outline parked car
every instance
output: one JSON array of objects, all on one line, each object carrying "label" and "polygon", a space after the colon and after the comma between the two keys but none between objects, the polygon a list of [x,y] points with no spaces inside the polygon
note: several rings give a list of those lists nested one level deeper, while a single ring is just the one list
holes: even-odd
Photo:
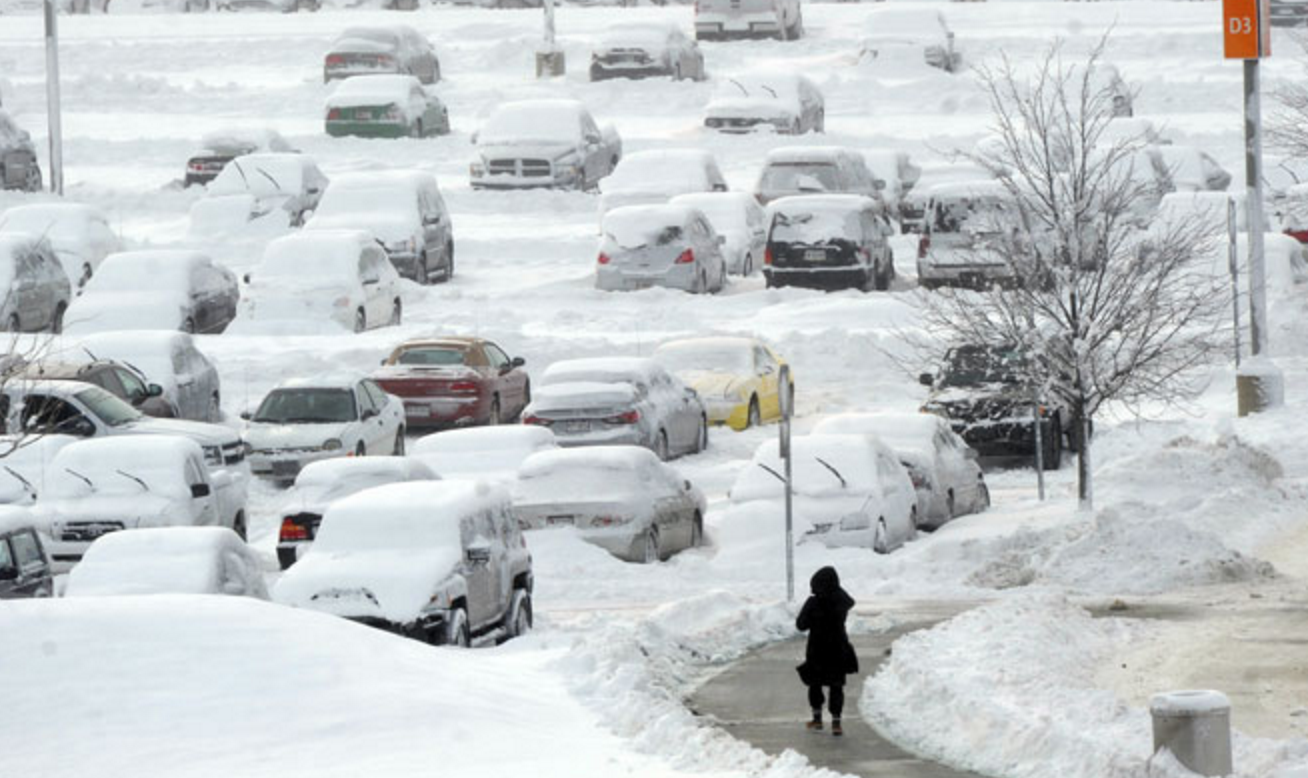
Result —
[{"label": "parked car", "polygon": [[699,489],[647,449],[628,445],[555,450],[533,454],[522,463],[513,492],[514,506],[519,525],[531,531],[560,526],[576,527],[585,540],[601,547],[622,560],[651,564],[703,543],[703,517],[706,512],[706,499]]},{"label": "parked car", "polygon": [[253,223],[262,229],[274,230],[300,226],[307,212],[314,210],[328,182],[310,156],[296,153],[256,153],[233,158],[210,183],[204,197],[190,205],[190,231],[199,237],[243,230]]},{"label": "parked car", "polygon": [[93,541],[70,572],[64,596],[73,597],[166,594],[244,596],[268,600],[261,562],[256,553],[231,528],[211,526],[166,526],[105,534]]},{"label": "parked car", "polygon": [[[717,336],[676,340],[661,344],[651,357],[697,393],[705,405],[710,424],[725,424],[735,430],[742,430],[780,418],[780,367],[786,363],[762,342],[754,338]],[[789,389],[793,392],[793,375]]]},{"label": "parked car", "polygon": [[358,230],[332,230],[322,229],[285,236],[268,243],[259,266],[246,276],[247,287],[242,299],[235,324],[240,331],[259,331],[262,325],[277,331],[306,329],[317,333],[324,324],[357,332],[380,326],[398,325],[403,317],[399,275],[371,233]]},{"label": "parked car", "polygon": [[631,153],[623,158],[612,173],[600,183],[601,196],[599,210],[601,216],[616,207],[643,204],[663,204],[676,195],[701,192],[724,192],[729,188],[712,153],[699,149],[658,149]]},{"label": "parked car", "polygon": [[[874,437],[863,435],[812,434],[793,437],[791,443],[794,528],[801,541],[819,542],[825,545],[864,547],[883,554],[895,550],[915,536],[916,516],[916,496],[912,483],[892,451]],[[726,518],[730,522],[743,513],[754,519],[759,511],[784,516],[781,504],[784,498],[784,468],[776,442],[769,440],[757,447],[751,464],[741,470],[729,493],[731,505]]]},{"label": "parked car", "polygon": [[1271,25],[1297,27],[1308,26],[1308,3],[1303,0],[1270,0],[1269,21]]},{"label": "parked car", "polygon": [[515,480],[518,468],[527,457],[537,452],[559,448],[553,432],[545,426],[523,424],[457,429],[428,434],[413,443],[411,454],[446,479],[483,480],[508,483]]},{"label": "parked car", "polygon": [[812,428],[812,434],[862,434],[875,436],[892,449],[909,476],[916,493],[918,527],[936,528],[961,515],[983,512],[989,508],[990,497],[981,468],[977,463],[978,455],[950,426],[947,420],[934,414],[895,412],[841,414],[825,418]]},{"label": "parked car", "polygon": [[[0,442],[8,452],[0,463],[0,506],[21,506],[32,505],[44,491],[46,482],[54,456],[65,446],[80,439],[71,435],[55,434],[45,434],[40,436],[24,438],[17,435],[5,435]],[[6,515],[0,507],[0,516]]]},{"label": "parked car", "polygon": [[0,303],[0,320],[3,331],[12,333],[48,331],[54,333],[62,332],[71,297],[71,284],[49,242],[43,237],[26,233],[9,232],[0,234],[0,290],[4,291]]},{"label": "parked car", "polygon": [[604,214],[596,274],[596,288],[609,291],[630,291],[659,286],[703,294],[722,291],[726,281],[726,261],[722,251],[725,240],[716,234],[707,218],[699,210],[677,205],[638,205],[617,208]]},{"label": "parked car", "polygon": [[779,197],[818,194],[857,194],[881,202],[880,190],[862,155],[854,150],[841,147],[781,147],[769,152],[755,188],[755,194],[760,203],[765,205]]},{"label": "parked car", "polygon": [[441,70],[437,56],[430,42],[413,28],[401,25],[383,27],[349,27],[334,40],[324,60],[324,82],[356,76],[378,74],[397,74],[413,76],[424,84],[433,84],[441,80]]},{"label": "parked car", "polygon": [[300,470],[278,509],[281,516],[277,553],[281,569],[287,569],[309,550],[315,538],[324,514],[332,503],[369,488],[392,483],[437,480],[441,477],[419,459],[400,456],[370,456],[337,458],[312,462]]},{"label": "parked car", "polygon": [[529,188],[544,187],[589,190],[616,167],[622,155],[622,143],[615,129],[607,125],[601,129],[583,104],[574,100],[546,99],[505,103],[498,106],[473,139],[477,147],[477,156],[470,168],[472,188]]},{"label": "parked car", "polygon": [[955,35],[946,22],[945,15],[936,9],[922,8],[885,7],[871,9],[867,15],[865,25],[866,34],[860,56],[865,61],[905,64],[920,63],[952,73],[959,71],[962,66],[962,56],[955,46]]},{"label": "parked car", "polygon": [[794,40],[803,36],[803,20],[800,0],[701,0],[694,7],[694,21],[697,40],[721,40],[737,38],[776,38],[780,40]]},{"label": "parked car", "polygon": [[503,487],[453,481],[390,484],[368,489],[333,503],[326,512],[313,547],[276,583],[273,599],[287,605],[321,611],[432,643],[467,647],[475,641],[514,638],[531,629],[533,580],[531,557],[515,518],[509,494]]},{"label": "parked car", "polygon": [[899,198],[898,212],[902,233],[921,233],[926,229],[928,206],[931,195],[937,185],[950,185],[978,181],[991,181],[996,180],[991,172],[980,166],[968,163],[933,165],[923,167],[917,180],[912,187]]},{"label": "parked car", "polygon": [[923,373],[920,382],[932,390],[921,410],[948,418],[952,429],[983,457],[1033,459],[1036,451],[1035,417],[1039,414],[1043,464],[1046,470],[1059,469],[1065,436],[1073,443],[1071,418],[1056,400],[1032,387],[1028,359],[1016,347],[973,344],[952,348],[946,353],[942,367],[937,373]]},{"label": "parked car", "polygon": [[728,78],[721,82],[705,110],[704,126],[717,131],[729,133],[743,133],[766,129],[782,134],[799,135],[806,132],[825,132],[825,108],[824,97],[814,83],[802,75],[791,73],[775,73],[764,75],[744,75]]},{"label": "parked car", "polygon": [[115,360],[138,370],[148,383],[155,383],[163,388],[163,397],[175,408],[180,418],[206,422],[222,421],[220,377],[214,363],[197,348],[191,335],[174,331],[131,331],[96,333],[79,337],[71,349],[95,359]]},{"label": "parked car", "polygon": [[196,251],[158,249],[118,253],[109,256],[68,309],[68,333],[73,334],[127,330],[177,330],[188,333],[211,334],[223,332],[236,314],[240,293],[236,276],[225,267]]},{"label": "parked car", "polygon": [[81,560],[91,542],[110,532],[150,527],[185,526],[224,526],[245,537],[244,510],[232,515],[225,512],[207,468],[201,448],[194,440],[172,435],[129,435],[99,437],[69,444],[55,455],[47,482],[36,509],[51,539],[49,550],[57,571],[65,571]]},{"label": "parked car", "polygon": [[669,76],[674,80],[688,79],[699,81],[705,79],[704,58],[696,42],[688,38],[675,23],[660,21],[624,22],[610,26],[602,35],[591,56],[590,81],[598,81],[609,78],[644,78],[654,76]]},{"label": "parked car", "polygon": [[229,128],[204,135],[201,140],[201,148],[187,160],[184,186],[203,185],[213,180],[232,159],[261,152],[292,153],[297,150],[274,130],[267,128]]},{"label": "parked car", "polygon": [[448,134],[450,130],[448,111],[438,96],[424,88],[419,79],[406,75],[359,75],[344,81],[325,101],[325,131],[332,137],[350,136],[395,138],[400,137],[424,137]]},{"label": "parked car", "polygon": [[995,180],[936,184],[931,190],[925,227],[919,242],[916,262],[919,285],[928,289],[944,286],[987,288],[993,285],[1011,285],[1019,282],[1008,259],[1006,237],[1017,224],[1013,199],[1003,184]]},{"label": "parked car", "polygon": [[110,226],[104,213],[96,207],[77,203],[60,202],[35,204],[12,207],[0,214],[0,233],[17,232],[42,236],[47,239],[74,289],[80,289],[106,256],[121,249],[121,242]]},{"label": "parked car", "polygon": [[792,285],[828,289],[848,288],[887,290],[895,277],[894,258],[887,238],[893,231],[880,204],[866,197],[855,195],[824,195],[781,198],[770,203],[767,217],[770,227],[763,271],[769,287]]},{"label": "parked car", "polygon": [[1163,144],[1151,147],[1151,151],[1168,171],[1176,191],[1198,192],[1203,191],[1225,191],[1231,182],[1232,176],[1212,156],[1201,150],[1191,146],[1171,144]]},{"label": "parked car", "polygon": [[703,451],[708,445],[708,412],[696,392],[671,375],[659,364],[648,358],[619,357],[564,360],[552,364],[537,381],[541,386],[524,412],[523,423],[549,427],[560,446],[632,444],[650,448],[662,461],[683,454]]},{"label": "parked car", "polygon": [[246,422],[245,438],[250,448],[249,462],[253,474],[281,481],[292,481],[307,464],[324,459],[375,454],[403,455],[405,427],[403,404],[399,399],[382,391],[371,379],[348,372],[284,381],[263,398],[255,411],[241,413]]},{"label": "parked car", "polygon": [[413,340],[400,344],[382,363],[382,369],[373,374],[374,379],[381,388],[403,400],[407,422],[410,427],[424,427],[493,425],[515,420],[530,401],[530,381],[521,357],[510,358],[496,343],[481,338],[451,336]]},{"label": "parked car", "polygon": [[452,279],[454,266],[453,231],[449,213],[434,176],[427,172],[413,170],[361,173],[339,176],[332,181],[314,213],[305,225],[305,230],[334,229],[367,229],[381,242],[391,263],[400,275],[423,284]]},{"label": "parked car", "polygon": [[45,597],[54,596],[53,568],[36,527],[35,517],[31,509],[11,506],[0,506],[0,600]]},{"label": "parked car", "polygon": [[5,111],[0,110],[0,189],[20,190],[31,192],[42,191],[43,181],[35,147],[28,132],[20,128]]},{"label": "parked car", "polygon": [[748,277],[761,266],[765,252],[767,231],[764,210],[753,196],[743,192],[728,192],[685,193],[671,198],[668,204],[696,209],[706,217],[716,233],[725,240],[721,249],[725,259],[728,273]]},{"label": "parked car", "polygon": [[163,389],[160,385],[149,382],[140,372],[129,365],[109,360],[93,360],[89,362],[56,362],[42,360],[28,364],[15,378],[19,380],[55,380],[78,381],[99,386],[149,416],[157,418],[174,418],[178,416],[177,409],[163,394]]}]

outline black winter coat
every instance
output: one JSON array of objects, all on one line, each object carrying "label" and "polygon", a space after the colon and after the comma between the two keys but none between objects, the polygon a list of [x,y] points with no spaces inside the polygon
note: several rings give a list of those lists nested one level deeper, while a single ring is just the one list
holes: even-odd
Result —
[{"label": "black winter coat", "polygon": [[809,632],[805,663],[798,668],[801,679],[808,685],[843,686],[846,674],[858,673],[857,657],[847,635],[845,621],[855,601],[840,587],[837,571],[831,567],[825,567],[816,572],[811,581],[812,594],[803,605],[796,622],[797,629]]}]

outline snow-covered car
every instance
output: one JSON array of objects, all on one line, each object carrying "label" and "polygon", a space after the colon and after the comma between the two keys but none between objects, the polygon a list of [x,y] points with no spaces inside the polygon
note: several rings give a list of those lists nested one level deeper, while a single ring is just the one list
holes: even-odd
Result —
[{"label": "snow-covered car", "polygon": [[1232,181],[1232,176],[1209,154],[1192,146],[1172,144],[1153,145],[1150,150],[1168,171],[1176,191],[1186,192],[1213,191],[1225,191]]},{"label": "snow-covered car", "polygon": [[771,150],[767,155],[755,188],[755,197],[764,205],[780,197],[819,194],[849,194],[862,195],[881,203],[880,189],[863,156],[857,151],[842,147],[816,147],[782,147]]},{"label": "snow-covered car", "polygon": [[50,597],[54,596],[54,574],[53,567],[37,530],[37,519],[32,509],[10,506],[0,506],[0,601],[15,599]]},{"label": "snow-covered car", "polygon": [[255,153],[234,158],[228,162],[208,186],[204,197],[190,205],[190,233],[201,237],[241,231],[252,225],[269,230],[280,230],[301,225],[307,213],[315,208],[328,182],[311,157],[297,153]]},{"label": "snow-covered car", "polygon": [[552,430],[542,426],[523,424],[450,430],[426,435],[414,442],[410,455],[421,460],[444,479],[484,480],[498,482],[509,482],[516,478],[517,469],[527,457],[538,452],[559,448]]},{"label": "snow-covered car", "polygon": [[430,42],[413,28],[401,24],[383,27],[349,27],[334,40],[324,59],[323,82],[363,75],[384,74],[412,75],[424,84],[434,84],[442,78],[437,56]]},{"label": "snow-covered car", "polygon": [[0,110],[0,190],[8,189],[35,192],[42,191],[43,181],[35,147],[28,132],[20,128],[5,111]]},{"label": "snow-covered car", "polygon": [[[1134,94],[1115,65],[1102,61],[1096,63],[1091,73],[1090,86],[1092,93],[1097,93],[1110,102],[1109,112],[1114,117],[1133,117]],[[1074,68],[1071,73],[1074,81],[1080,71]]]},{"label": "snow-covered car", "polygon": [[1269,4],[1269,23],[1274,26],[1284,26],[1297,27],[1308,26],[1308,3],[1303,0],[1271,0]]},{"label": "snow-covered car", "polygon": [[514,507],[520,527],[533,530],[562,526],[576,527],[585,540],[626,561],[649,563],[664,560],[677,552],[702,545],[706,501],[700,490],[646,448],[624,445],[555,450],[534,454],[522,462],[513,491]]},{"label": "snow-covered car", "polygon": [[936,528],[961,515],[983,512],[990,506],[990,498],[982,470],[977,463],[978,454],[951,428],[947,420],[938,415],[916,412],[843,413],[825,418],[812,428],[812,434],[862,434],[874,436],[892,449],[907,472],[916,492],[918,527]]},{"label": "snow-covered car", "polygon": [[424,137],[448,134],[450,130],[448,110],[438,96],[426,89],[418,79],[411,75],[359,75],[346,80],[325,99],[325,131],[332,137],[350,136],[369,137]]},{"label": "snow-covered car", "polygon": [[473,137],[478,155],[469,168],[472,188],[532,188],[543,187],[588,190],[613,171],[622,156],[622,141],[612,126],[599,127],[586,107],[580,101],[559,99],[534,99],[500,104]]},{"label": "snow-covered car", "polygon": [[696,209],[675,205],[635,205],[616,208],[604,214],[601,227],[602,233],[596,267],[596,288],[609,291],[630,291],[658,286],[702,294],[722,291],[726,282],[726,260],[721,250],[726,240],[719,237],[706,217]]},{"label": "snow-covered car", "polygon": [[827,289],[845,288],[887,290],[895,277],[894,258],[887,238],[894,232],[880,203],[861,195],[835,194],[785,197],[772,201],[767,208],[768,239],[763,270],[768,287],[791,285]]},{"label": "snow-covered car", "polygon": [[164,396],[177,410],[178,417],[203,422],[218,422],[222,420],[221,403],[221,382],[215,365],[197,348],[191,335],[175,331],[131,331],[96,333],[79,337],[69,349],[73,354],[80,353],[95,359],[105,359],[124,363],[140,371],[147,381],[162,386]]},{"label": "snow-covered car", "polygon": [[875,180],[884,182],[884,186],[880,190],[890,212],[897,220],[901,202],[920,180],[922,168],[913,163],[908,152],[885,149],[864,149],[862,153]]},{"label": "snow-covered car", "polygon": [[[780,367],[786,363],[765,344],[755,338],[718,336],[676,340],[663,343],[652,353],[652,358],[698,393],[707,410],[709,422],[713,424],[725,424],[735,430],[741,430],[780,418]],[[793,374],[790,387],[793,396]]]},{"label": "snow-covered car", "polygon": [[66,329],[69,334],[130,330],[176,330],[187,333],[214,334],[223,332],[236,314],[240,293],[236,275],[201,252],[185,250],[156,249],[113,254],[106,258],[99,269],[68,308]]},{"label": "snow-covered car", "polygon": [[246,276],[246,287],[233,328],[243,332],[260,332],[269,327],[276,331],[321,331],[324,326],[358,332],[381,326],[398,325],[402,319],[401,280],[382,247],[369,232],[357,230],[331,230],[323,229],[282,236],[267,245],[260,265]]},{"label": "snow-covered car", "polygon": [[57,569],[63,571],[79,561],[93,541],[110,532],[150,527],[211,525],[230,528],[243,538],[245,533],[244,511],[229,515],[224,510],[217,493],[221,487],[213,483],[199,445],[193,440],[171,435],[103,436],[68,444],[56,454],[35,511],[51,539],[49,550]]},{"label": "snow-covered car", "polygon": [[1015,225],[1012,197],[1001,182],[994,180],[935,184],[931,189],[924,230],[919,241],[916,264],[919,285],[928,289],[944,286],[986,288],[995,284],[1005,285],[1017,282],[1012,266],[1005,258],[1005,236]]},{"label": "snow-covered car", "polygon": [[121,242],[110,226],[104,213],[96,207],[78,203],[61,202],[16,206],[0,213],[0,232],[21,232],[45,236],[74,288],[80,289],[106,256],[121,249]]},{"label": "snow-covered car", "polygon": [[5,436],[0,439],[0,443],[8,452],[0,462],[0,505],[32,505],[44,491],[46,479],[51,472],[50,466],[56,453],[65,446],[80,439],[74,436],[59,434],[46,434],[33,438],[23,439],[18,436]]},{"label": "snow-covered car", "polygon": [[278,580],[273,599],[287,605],[329,613],[427,642],[466,647],[477,641],[508,639],[524,634],[532,627],[532,560],[516,520],[508,491],[503,487],[459,481],[432,481],[391,484],[368,489],[333,503],[326,511],[313,547]]},{"label": "snow-covered car", "polygon": [[762,265],[766,246],[767,231],[764,210],[752,195],[742,192],[707,192],[679,195],[670,199],[669,204],[697,209],[706,217],[716,233],[725,240],[722,249],[728,273],[744,276],[749,276]]},{"label": "snow-covered car", "polygon": [[72,286],[50,243],[39,235],[16,232],[0,233],[0,301],[0,329],[11,333],[48,331],[54,333],[62,333],[72,294]]},{"label": "snow-covered car", "polygon": [[348,174],[333,179],[311,218],[305,224],[305,231],[325,229],[367,229],[381,242],[390,261],[400,275],[423,284],[452,279],[454,264],[454,242],[450,216],[434,175],[425,171],[407,170]]},{"label": "snow-covered car", "polygon": [[701,40],[722,40],[740,38],[776,38],[782,40],[796,40],[804,35],[801,0],[699,0],[694,7],[694,20],[696,39]]},{"label": "snow-covered car", "polygon": [[78,381],[99,386],[149,416],[157,418],[175,418],[179,415],[175,406],[164,396],[162,387],[147,380],[144,375],[130,365],[109,360],[101,360],[61,362],[48,359],[42,359],[28,364],[21,372],[16,374],[17,380],[55,380]]},{"label": "snow-covered car", "polygon": [[425,338],[408,341],[397,346],[372,376],[382,389],[403,399],[409,427],[422,427],[495,425],[516,420],[530,400],[530,382],[521,357],[511,358],[495,343],[481,338],[451,336],[442,338]]},{"label": "snow-covered car", "polygon": [[400,456],[339,457],[310,463],[299,472],[278,509],[281,519],[277,548],[277,555],[281,569],[287,569],[309,550],[316,535],[324,514],[332,503],[366,489],[386,484],[413,481],[437,480],[441,477],[419,459]]},{"label": "snow-covered car", "polygon": [[184,186],[207,184],[215,178],[232,159],[260,152],[291,153],[297,151],[278,132],[268,128],[229,128],[208,133],[201,138],[201,148],[187,160]]},{"label": "snow-covered car", "polygon": [[705,79],[704,58],[696,42],[687,37],[678,25],[672,22],[649,21],[645,22],[625,22],[613,25],[603,32],[592,54],[589,74],[591,82],[611,78],[644,78],[654,76],[669,76],[674,80],[689,79],[698,81]]},{"label": "snow-covered car", "polygon": [[995,181],[993,174],[984,168],[970,163],[955,163],[923,166],[913,186],[899,197],[898,212],[901,228],[904,233],[920,233],[924,231],[927,221],[928,204],[934,188],[939,185],[950,185],[978,181]]},{"label": "snow-covered car", "polygon": [[[913,538],[917,521],[916,493],[906,472],[888,446],[867,435],[818,434],[793,437],[791,443],[793,507],[796,533],[802,540],[819,542],[829,546],[867,547],[878,553],[889,553]],[[730,491],[731,513],[754,514],[760,509],[782,513],[780,505],[784,498],[784,466],[775,440],[760,444],[751,463],[740,472]]]},{"label": "snow-covered car", "polygon": [[872,8],[867,15],[865,23],[866,33],[859,58],[880,64],[891,63],[906,65],[922,63],[952,73],[962,68],[962,56],[955,46],[955,37],[941,11],[931,8],[896,7]]},{"label": "snow-covered car", "polygon": [[728,186],[713,155],[701,149],[660,149],[636,152],[623,157],[612,174],[599,183],[601,194],[599,212],[601,216],[614,208],[629,205],[666,203],[673,196],[687,193],[726,192]]},{"label": "snow-covered car", "polygon": [[306,465],[323,459],[374,454],[403,455],[405,426],[403,402],[383,391],[370,379],[350,373],[338,373],[284,381],[263,398],[255,411],[241,413],[246,422],[245,438],[250,449],[249,462],[253,474],[281,481],[292,481]]},{"label": "snow-covered car", "polygon": [[652,359],[633,357],[562,360],[549,366],[538,381],[540,385],[523,415],[523,423],[549,427],[560,446],[632,444],[649,448],[663,460],[684,454],[702,452],[708,445],[708,412],[696,392],[685,385]]},{"label": "snow-covered car", "polygon": [[111,532],[94,540],[70,572],[64,597],[170,594],[245,596],[268,600],[260,559],[241,537],[226,527],[204,526],[168,526],[135,529],[130,532]]},{"label": "snow-covered car", "polygon": [[766,129],[782,134],[800,135],[809,132],[825,132],[825,104],[823,96],[814,83],[804,76],[793,73],[777,73],[765,75],[743,75],[727,78],[721,82],[705,110],[704,127],[728,133],[743,133]]}]

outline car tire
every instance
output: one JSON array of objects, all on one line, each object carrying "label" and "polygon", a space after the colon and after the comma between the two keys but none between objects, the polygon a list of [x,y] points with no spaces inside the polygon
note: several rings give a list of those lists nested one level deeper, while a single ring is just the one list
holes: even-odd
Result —
[{"label": "car tire", "polygon": [[702,415],[696,442],[695,453],[700,453],[706,451],[709,446],[709,435],[707,418]]},{"label": "car tire", "polygon": [[660,429],[655,439],[654,452],[660,461],[667,461],[669,457],[668,440],[666,431]]},{"label": "car tire", "polygon": [[952,520],[957,516],[956,507],[956,500],[954,491],[952,489],[947,492],[946,509],[946,521]]},{"label": "car tire", "polygon": [[421,285],[429,285],[431,282],[431,270],[429,266],[429,257],[425,249],[420,254],[418,259],[416,271],[416,281]]},{"label": "car tire", "polygon": [[683,74],[679,63],[674,66],[672,73],[672,80],[679,81],[683,79]]},{"label": "car tire", "polygon": [[29,169],[24,180],[24,190],[30,192],[39,192],[43,190],[43,180],[40,168],[33,164]]},{"label": "car tire", "polygon": [[506,616],[506,625],[507,639],[511,639],[521,637],[531,630],[533,623],[533,618],[531,594],[524,589],[515,589],[513,595],[509,610]]},{"label": "car tire", "polygon": [[194,319],[191,317],[187,317],[182,324],[181,330],[186,333],[191,334],[196,334],[196,325]]},{"label": "car tire", "polygon": [[690,548],[696,548],[702,546],[704,542],[703,521],[701,514],[698,511],[693,515]]},{"label": "car tire", "polygon": [[694,292],[697,294],[705,294],[709,291],[706,273],[702,269],[698,274]]},{"label": "car tire", "polygon": [[742,264],[741,273],[741,277],[749,277],[753,271],[753,259],[752,254],[747,253]]},{"label": "car tire", "polygon": [[983,512],[987,510],[991,507],[991,500],[988,486],[984,483],[980,483],[977,488],[977,506],[974,512]]},{"label": "car tire", "polygon": [[220,397],[218,393],[214,393],[210,399],[206,421],[215,423],[221,421],[222,415],[221,410]]},{"label": "car tire", "polygon": [[794,119],[789,128],[789,134],[798,136],[803,133],[802,121],[798,117]]},{"label": "car tire", "polygon": [[392,326],[399,326],[402,322],[402,304],[401,300],[397,298],[393,303],[392,312],[388,324]]},{"label": "car tire", "polygon": [[872,550],[878,554],[885,554],[889,553],[888,542],[888,533],[886,527],[884,518],[879,518],[874,535]]},{"label": "car tire", "polygon": [[66,306],[64,303],[59,303],[55,310],[50,323],[50,332],[53,334],[61,334],[63,329]]},{"label": "car tire", "polygon": [[10,314],[6,325],[7,331],[12,333],[21,332],[21,322],[17,314]]},{"label": "car tire", "polygon": [[761,425],[761,414],[759,402],[757,396],[752,396],[750,400],[747,417],[746,430]]},{"label": "car tire", "polygon": [[414,138],[423,138],[423,127],[421,119],[418,119],[411,129],[410,136]]},{"label": "car tire", "polygon": [[469,648],[471,644],[471,634],[466,613],[463,608],[456,608],[446,627],[442,642],[446,645],[463,648]]},{"label": "car tire", "polygon": [[447,282],[454,277],[455,269],[455,260],[454,245],[452,241],[447,241],[445,257],[446,262],[444,276],[443,280]]},{"label": "car tire", "polygon": [[405,437],[406,429],[402,426],[397,429],[392,452],[393,456],[401,457],[405,455]]},{"label": "car tire", "polygon": [[661,551],[659,545],[659,534],[656,527],[652,526],[646,532],[643,537],[642,550],[640,561],[644,564],[652,564],[660,561]]},{"label": "car tire", "polygon": [[358,308],[356,311],[354,326],[354,333],[361,333],[367,330],[367,326],[366,311],[362,308]]},{"label": "car tire", "polygon": [[367,450],[364,442],[361,441],[356,444],[354,455],[357,457],[362,457],[367,455]]},{"label": "car tire", "polygon": [[825,133],[825,115],[824,111],[820,110],[817,115],[814,126],[814,131],[817,133]]},{"label": "car tire", "polygon": [[93,270],[89,264],[84,264],[81,274],[77,282],[76,287],[78,290],[82,289],[89,280],[93,274]]},{"label": "car tire", "polygon": [[233,520],[233,524],[232,529],[242,541],[246,541],[248,533],[247,525],[244,511],[238,511]]},{"label": "car tire", "polygon": [[501,422],[501,408],[499,396],[493,396],[486,421],[488,426],[498,426]]}]

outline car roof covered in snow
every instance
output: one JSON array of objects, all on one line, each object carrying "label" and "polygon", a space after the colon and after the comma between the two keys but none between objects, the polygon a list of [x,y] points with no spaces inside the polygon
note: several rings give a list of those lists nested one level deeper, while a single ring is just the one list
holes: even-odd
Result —
[{"label": "car roof covered in snow", "polygon": [[311,271],[314,275],[353,278],[358,276],[358,262],[364,248],[377,245],[372,233],[362,230],[324,229],[298,232],[280,237],[268,243],[264,251],[262,262],[254,274],[255,279],[262,275],[287,276],[301,278]]},{"label": "car roof covered in snow", "polygon": [[773,149],[767,153],[765,164],[793,164],[813,162],[836,164],[854,153],[849,148],[837,146],[786,146]]},{"label": "car roof covered in snow", "polygon": [[38,526],[38,519],[32,508],[18,505],[0,505],[0,534],[28,528],[34,528]]},{"label": "car roof covered in snow", "polygon": [[328,107],[350,107],[394,103],[406,105],[414,87],[421,87],[421,82],[412,75],[390,74],[370,74],[354,76],[343,80],[325,102]]},{"label": "car roof covered in snow", "polygon": [[[156,286],[167,278],[172,283],[188,284],[191,267],[211,263],[210,257],[200,252],[189,250],[151,249],[114,253],[104,258],[99,267],[88,283],[96,282],[103,276],[121,275],[124,280],[142,278],[149,280],[149,286]],[[107,283],[102,281],[91,288],[99,288]],[[119,289],[120,285],[115,284],[111,288]]]},{"label": "car roof covered in snow", "polygon": [[[231,563],[227,556],[236,555],[250,565],[257,565],[257,561],[236,533],[225,527],[203,526],[145,528],[106,534],[93,542],[69,575],[65,596],[141,595],[146,594],[220,594],[224,566]],[[260,575],[256,568],[246,577],[256,580]]]},{"label": "car roof covered in snow", "polygon": [[804,76],[790,72],[770,72],[733,75],[721,78],[714,92],[713,101],[739,99],[776,100],[793,100],[797,96],[800,82],[807,80]]},{"label": "car roof covered in snow", "polygon": [[923,191],[932,199],[956,198],[1011,198],[1011,194],[1003,182],[993,179],[975,179],[973,180],[962,180],[944,181],[933,184]]},{"label": "car roof covered in snow", "polygon": [[400,456],[369,456],[365,457],[339,457],[312,462],[304,467],[295,478],[294,486],[327,485],[346,480],[376,480],[378,484],[407,480],[434,480],[440,477],[425,464],[415,458]]},{"label": "car roof covered in snow", "polygon": [[201,145],[204,150],[216,153],[246,154],[258,150],[274,152],[294,152],[293,148],[279,133],[269,128],[253,128],[231,127],[212,131],[202,135]]},{"label": "car roof covered in snow", "polygon": [[331,45],[331,51],[387,51],[396,49],[401,43],[406,33],[412,32],[412,29],[401,25],[392,26],[357,26],[347,28],[337,36]]},{"label": "car roof covered in snow", "polygon": [[643,468],[656,469],[663,465],[655,454],[647,448],[631,445],[606,445],[563,448],[535,453],[523,461],[518,473],[519,478],[526,479],[547,477],[558,472],[581,470],[631,471]]},{"label": "car roof covered in snow", "polygon": [[439,454],[471,454],[512,449],[525,449],[550,448],[557,445],[552,431],[545,427],[533,425],[502,425],[450,430],[425,435],[413,444],[412,451],[414,455]]},{"label": "car roof covered in snow", "polygon": [[623,406],[636,402],[638,395],[636,389],[628,383],[585,381],[569,381],[544,385],[534,390],[530,409],[534,412]]},{"label": "car roof covered in snow", "polygon": [[712,153],[702,149],[672,148],[639,151],[624,155],[611,175],[601,180],[600,188],[603,193],[624,190],[638,190],[645,191],[658,188],[660,182],[688,183],[690,188],[706,188],[709,182],[708,170],[718,167]]},{"label": "car roof covered in snow", "polygon": [[313,159],[305,154],[286,152],[259,152],[233,158],[208,186],[207,194],[211,196],[246,193],[271,196],[281,194],[290,195],[299,194],[306,172],[315,165]]},{"label": "car roof covered in snow", "polygon": [[676,352],[720,351],[730,349],[751,350],[760,343],[756,338],[736,336],[710,336],[679,339],[665,342],[656,348],[654,354],[656,360],[660,354]]},{"label": "car roof covered in snow", "polygon": [[557,361],[549,366],[541,376],[541,384],[548,385],[569,382],[583,381],[607,383],[649,383],[663,371],[657,363],[647,357],[599,357]]},{"label": "car roof covered in snow", "polygon": [[601,230],[605,235],[624,247],[639,247],[655,240],[658,234],[669,227],[686,225],[700,211],[690,206],[667,203],[621,206],[608,211],[603,216]]},{"label": "car roof covered in snow", "polygon": [[770,202],[766,208],[769,216],[778,213],[790,215],[806,213],[846,213],[869,209],[878,209],[878,203],[867,196],[854,194],[817,194],[815,195],[799,195],[782,197]]},{"label": "car roof covered in snow", "polygon": [[644,21],[629,21],[619,22],[611,25],[601,32],[599,39],[600,43],[607,46],[651,42],[661,42],[680,28],[675,22],[660,20],[646,20]]},{"label": "car roof covered in snow", "polygon": [[581,131],[581,117],[589,112],[582,102],[572,99],[531,99],[503,103],[498,106],[484,124],[478,135],[478,145],[490,145],[537,140],[548,142],[564,142],[579,139]]},{"label": "car roof covered in snow", "polygon": [[934,451],[933,438],[943,425],[943,419],[933,414],[907,411],[880,411],[868,413],[846,413],[825,417],[812,428],[812,434],[854,434],[873,435],[898,452],[909,451],[928,454]]}]

